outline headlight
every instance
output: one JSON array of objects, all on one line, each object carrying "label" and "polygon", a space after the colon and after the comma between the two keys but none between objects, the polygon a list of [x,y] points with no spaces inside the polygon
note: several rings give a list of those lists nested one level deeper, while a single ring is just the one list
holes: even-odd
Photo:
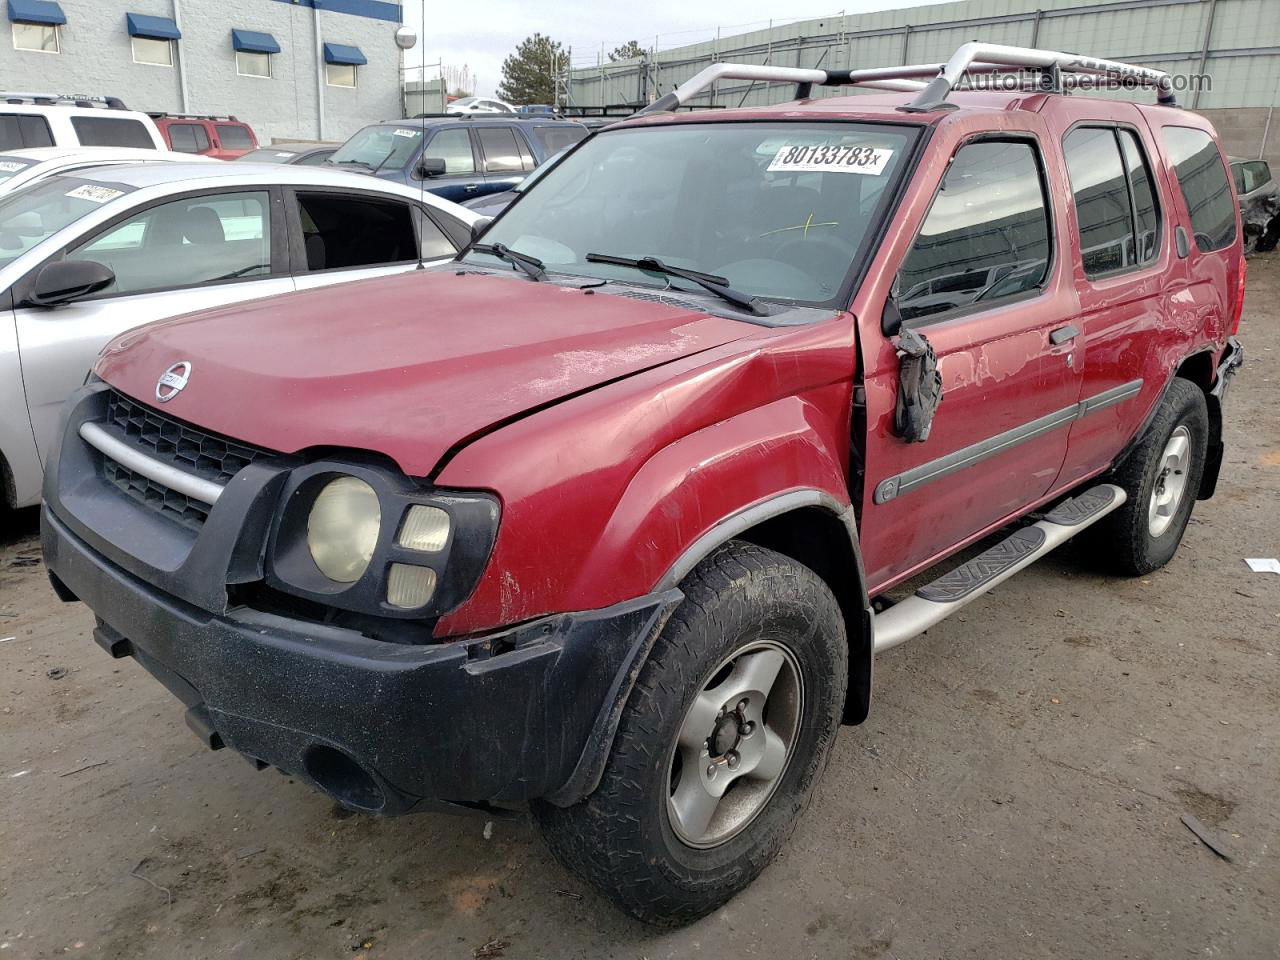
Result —
[{"label": "headlight", "polygon": [[312,559],[323,574],[331,580],[341,583],[354,583],[364,574],[370,563],[378,538],[381,522],[379,499],[372,486],[363,480],[349,476],[330,481],[316,497],[307,520],[307,543]]}]

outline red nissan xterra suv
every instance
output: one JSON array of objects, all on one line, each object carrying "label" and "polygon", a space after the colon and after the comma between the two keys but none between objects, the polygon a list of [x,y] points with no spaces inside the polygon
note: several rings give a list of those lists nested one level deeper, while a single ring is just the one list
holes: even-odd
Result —
[{"label": "red nissan xterra suv", "polygon": [[[498,811],[529,807],[557,856],[639,918],[684,923],[722,904],[770,863],[813,793],[839,726],[868,716],[874,654],[919,634],[1073,536],[1089,537],[1098,562],[1125,576],[1151,571],[1172,558],[1196,500],[1211,496],[1222,460],[1222,395],[1235,365],[1244,276],[1238,213],[1222,152],[1207,121],[1175,107],[1167,74],[1054,52],[968,44],[947,63],[852,72],[716,65],[642,112],[581,142],[449,266],[232,306],[144,327],[116,339],[68,407],[65,440],[48,465],[42,537],[55,590],[94,609],[97,641],[115,657],[132,656],[185,703],[187,723],[207,742],[296,775],[349,808],[387,815],[446,806]],[[798,100],[773,107],[690,115],[673,109],[721,78],[799,83]],[[1161,104],[1152,106],[1068,94],[1095,76],[1155,84]],[[911,592],[893,588],[1004,527],[997,545]],[[879,86],[895,93],[813,100],[812,84]],[[1009,79],[1006,91],[952,91],[968,75]]]}]

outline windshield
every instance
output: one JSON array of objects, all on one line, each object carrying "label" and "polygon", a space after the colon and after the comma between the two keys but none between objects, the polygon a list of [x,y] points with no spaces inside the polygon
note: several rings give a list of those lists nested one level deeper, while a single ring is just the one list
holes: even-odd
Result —
[{"label": "windshield", "polygon": [[121,184],[105,184],[72,177],[54,177],[0,197],[0,267],[6,266],[27,251],[65,227],[132,191],[131,187]]},{"label": "windshield", "polygon": [[[587,261],[588,253],[634,258],[656,257],[666,264],[723,277],[736,290],[759,297],[808,304],[832,303],[866,240],[914,135],[911,128],[878,124],[718,123],[623,129],[604,132],[555,164],[485,233],[485,244],[499,244],[542,261],[548,272],[698,290],[687,281],[647,274],[625,266]],[[472,252],[468,261],[498,265],[496,256]]]},{"label": "windshield", "polygon": [[19,173],[29,167],[34,165],[37,161],[10,156],[0,155],[0,186]]},{"label": "windshield", "polygon": [[328,162],[332,164],[375,169],[399,169],[404,167],[408,161],[416,152],[423,138],[422,127],[381,125],[365,127],[356,133],[329,158]]}]

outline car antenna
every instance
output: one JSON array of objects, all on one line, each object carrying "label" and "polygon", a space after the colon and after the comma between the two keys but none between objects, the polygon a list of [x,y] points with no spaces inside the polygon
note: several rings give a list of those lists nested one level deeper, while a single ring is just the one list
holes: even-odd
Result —
[{"label": "car antenna", "polygon": [[[429,219],[425,211],[425,178],[419,175],[420,195],[420,214],[425,220]],[[423,249],[422,236],[417,237],[418,259],[416,270],[425,270],[425,265],[423,255]],[[426,25],[426,19],[425,14],[426,0],[421,0],[421,28],[425,33]],[[425,52],[422,57],[423,64],[422,73],[420,79],[425,92]],[[447,87],[443,79],[443,71],[441,71],[442,94],[446,100],[447,106]],[[421,123],[423,149],[425,150],[426,139],[425,134],[425,119]]]}]

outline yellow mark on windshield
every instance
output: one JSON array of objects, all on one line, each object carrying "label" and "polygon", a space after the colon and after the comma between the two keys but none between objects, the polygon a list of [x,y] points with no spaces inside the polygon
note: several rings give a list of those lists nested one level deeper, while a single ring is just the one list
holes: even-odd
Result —
[{"label": "yellow mark on windshield", "polygon": [[762,238],[781,233],[796,230],[803,230],[803,236],[807,238],[810,229],[818,227],[834,227],[839,225],[839,221],[814,222],[814,214],[811,212],[804,223],[777,229],[758,235]]}]

